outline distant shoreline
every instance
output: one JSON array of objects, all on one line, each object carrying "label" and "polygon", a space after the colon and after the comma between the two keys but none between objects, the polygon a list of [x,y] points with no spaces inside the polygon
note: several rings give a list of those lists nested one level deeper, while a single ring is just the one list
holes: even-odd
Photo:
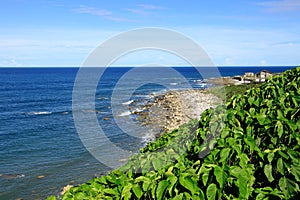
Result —
[{"label": "distant shoreline", "polygon": [[[151,129],[156,135],[158,137],[165,132],[171,131],[188,122],[193,119],[199,120],[202,113],[207,109],[215,107],[217,105],[222,103],[222,100],[215,95],[209,92],[206,87],[202,89],[186,89],[180,90],[166,91],[165,93],[154,96],[152,101],[148,100],[144,106],[140,108],[141,112],[136,112],[134,113],[140,116],[136,120],[141,121],[142,125],[147,127]],[[248,80],[251,78],[255,80],[254,78],[257,77],[253,72],[246,72],[245,75],[228,76],[224,77],[216,78],[211,78],[203,81],[209,85],[213,85],[212,88],[219,86],[225,86],[240,85],[252,83],[262,83],[261,78],[259,81],[247,82],[239,81],[234,78],[237,77],[246,77],[247,79],[247,74],[253,74]],[[269,77],[276,74],[263,69],[262,71],[256,74],[266,71],[270,74],[264,78],[263,82]]]}]

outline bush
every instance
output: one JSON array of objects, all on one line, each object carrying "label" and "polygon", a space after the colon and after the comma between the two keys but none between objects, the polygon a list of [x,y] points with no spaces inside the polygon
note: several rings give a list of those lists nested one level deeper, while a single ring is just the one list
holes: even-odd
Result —
[{"label": "bush", "polygon": [[210,199],[295,199],[300,193],[299,185],[300,181],[300,140],[299,136],[300,130],[300,67],[285,72],[282,76],[273,76],[265,83],[249,90],[245,94],[236,95],[231,98],[226,105],[205,111],[198,122],[193,121],[172,132],[167,133],[154,142],[149,144],[137,155],[133,155],[126,165],[111,172],[106,176],[99,177],[79,186],[71,188],[63,197],[63,199]]}]

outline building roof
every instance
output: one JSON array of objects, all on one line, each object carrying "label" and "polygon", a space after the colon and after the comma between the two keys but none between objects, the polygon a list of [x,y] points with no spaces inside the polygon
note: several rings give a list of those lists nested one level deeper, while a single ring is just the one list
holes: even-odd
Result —
[{"label": "building roof", "polygon": [[256,74],[261,74],[262,72],[272,74],[274,73],[267,70],[263,70],[259,72]]}]

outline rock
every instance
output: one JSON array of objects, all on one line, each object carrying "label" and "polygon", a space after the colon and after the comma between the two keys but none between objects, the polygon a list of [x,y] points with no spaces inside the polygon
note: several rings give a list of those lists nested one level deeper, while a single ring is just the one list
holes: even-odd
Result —
[{"label": "rock", "polygon": [[61,195],[62,195],[68,191],[72,186],[73,188],[73,185],[66,185],[62,190]]},{"label": "rock", "polygon": [[155,130],[164,131],[170,131],[191,120],[192,119],[199,119],[202,112],[207,109],[214,106],[220,102],[215,96],[209,94],[202,90],[181,90],[179,91],[170,91],[160,95],[153,97],[153,101],[147,101],[145,106],[141,109],[146,111],[138,114],[141,116],[137,118],[141,121],[141,124],[150,128],[155,131]]},{"label": "rock", "polygon": [[21,174],[0,174],[0,178],[10,179],[21,178],[26,176],[22,174]]},{"label": "rock", "polygon": [[127,162],[127,159],[121,159],[118,161],[123,163]]},{"label": "rock", "polygon": [[39,179],[45,178],[45,175],[40,175],[36,177]]}]

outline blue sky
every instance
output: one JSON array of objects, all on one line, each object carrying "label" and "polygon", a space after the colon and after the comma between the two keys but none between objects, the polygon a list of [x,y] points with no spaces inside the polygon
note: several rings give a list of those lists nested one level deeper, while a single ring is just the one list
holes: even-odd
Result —
[{"label": "blue sky", "polygon": [[[241,0],[237,1],[219,0],[208,1],[204,0],[169,0],[159,1],[155,0],[125,1],[75,0],[71,1],[63,0],[12,0],[0,2],[0,66],[15,67],[28,66],[80,66],[92,50],[106,40],[119,33],[137,28],[152,27],[167,28],[182,33],[197,42],[208,54],[217,66],[282,65],[293,66],[300,65],[300,0]],[[145,51],[126,56],[118,61],[115,65],[135,65],[140,63],[158,62],[168,65],[185,65],[181,60],[165,53]]]}]

